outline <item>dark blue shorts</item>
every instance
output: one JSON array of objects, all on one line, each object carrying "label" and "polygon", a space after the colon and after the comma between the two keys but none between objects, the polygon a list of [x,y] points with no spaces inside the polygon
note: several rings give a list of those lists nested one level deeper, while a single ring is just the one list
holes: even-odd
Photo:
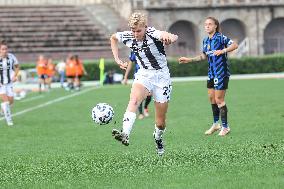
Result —
[{"label": "dark blue shorts", "polygon": [[47,79],[48,78],[47,74],[43,74],[38,77],[41,79]]},{"label": "dark blue shorts", "polygon": [[219,78],[209,79],[207,81],[207,88],[210,89],[220,90],[224,90],[228,89],[229,77],[224,77],[222,78],[221,78],[217,79]]}]

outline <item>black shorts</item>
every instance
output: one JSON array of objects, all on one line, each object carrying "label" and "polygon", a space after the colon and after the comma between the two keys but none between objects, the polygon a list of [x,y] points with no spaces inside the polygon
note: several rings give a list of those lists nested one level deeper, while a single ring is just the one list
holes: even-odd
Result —
[{"label": "black shorts", "polygon": [[82,75],[77,75],[79,76],[67,76],[67,78],[72,79],[77,78],[81,79],[82,77]]},{"label": "black shorts", "polygon": [[224,90],[228,89],[229,77],[225,77],[223,78],[217,79],[219,78],[212,79],[208,79],[207,82],[207,88],[210,89],[220,90]]},{"label": "black shorts", "polygon": [[43,74],[38,77],[41,79],[47,79],[49,77],[45,74]]}]

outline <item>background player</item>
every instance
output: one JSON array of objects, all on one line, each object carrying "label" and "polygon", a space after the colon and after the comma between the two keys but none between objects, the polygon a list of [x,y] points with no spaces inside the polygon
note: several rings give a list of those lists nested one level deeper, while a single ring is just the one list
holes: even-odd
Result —
[{"label": "background player", "polygon": [[53,62],[52,58],[49,58],[47,62],[47,66],[46,70],[47,80],[46,78],[47,82],[48,89],[46,90],[50,90],[51,88],[52,79],[53,79],[55,72],[55,66]]},{"label": "background player", "polygon": [[75,68],[74,66],[75,72],[74,84],[75,90],[80,90],[81,84],[81,79],[83,75],[87,75],[87,73],[84,67],[82,60],[80,60],[78,55],[74,55],[71,59],[73,62],[74,60]]},{"label": "background player", "polygon": [[45,88],[47,83],[47,58],[42,55],[41,54],[38,58],[37,64],[36,66],[39,82],[39,92],[41,92],[43,87],[44,88]]},{"label": "background player", "polygon": [[[221,130],[219,133],[220,136],[224,136],[230,132],[227,119],[227,114],[228,110],[225,101],[225,94],[228,87],[229,79],[230,74],[228,66],[227,53],[232,51],[238,48],[238,45],[220,32],[220,26],[219,22],[216,18],[212,17],[207,17],[205,21],[205,32],[209,35],[203,41],[203,53],[198,56],[193,58],[181,57],[179,60],[180,63],[186,63],[198,61],[203,60],[207,58],[208,64],[208,79],[207,83],[208,93],[209,99],[211,103],[213,114],[214,119],[213,124],[210,129],[205,132],[206,136],[212,134],[221,128]],[[222,127],[218,124],[220,114],[221,115]]]},{"label": "background player", "polygon": [[0,77],[0,96],[2,101],[1,106],[8,126],[12,126],[13,124],[11,112],[11,108],[10,108],[14,101],[13,82],[17,81],[17,77],[19,72],[19,64],[17,59],[13,54],[8,52],[8,46],[6,42],[4,41],[0,41],[0,70],[1,68]]}]

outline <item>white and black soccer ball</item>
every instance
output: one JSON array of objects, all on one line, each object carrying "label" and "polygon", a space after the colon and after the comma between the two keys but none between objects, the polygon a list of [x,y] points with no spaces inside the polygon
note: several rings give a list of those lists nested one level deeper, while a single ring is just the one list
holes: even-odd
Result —
[{"label": "white and black soccer ball", "polygon": [[105,125],[109,123],[110,123],[114,116],[114,111],[112,107],[109,104],[105,103],[98,103],[92,110],[92,118],[94,122],[100,125]]}]

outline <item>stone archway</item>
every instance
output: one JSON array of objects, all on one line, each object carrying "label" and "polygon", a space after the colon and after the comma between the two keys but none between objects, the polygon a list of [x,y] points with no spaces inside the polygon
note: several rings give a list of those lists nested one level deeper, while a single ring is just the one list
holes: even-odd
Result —
[{"label": "stone archway", "polygon": [[246,29],[244,23],[239,20],[235,19],[227,19],[222,22],[221,21],[220,27],[221,25],[221,31],[224,35],[228,37],[237,43],[241,43],[245,38],[246,36]]},{"label": "stone archway", "polygon": [[284,18],[277,18],[272,20],[271,20],[264,30],[264,53],[266,54],[279,53],[283,53],[284,51]]},{"label": "stone archway", "polygon": [[169,32],[176,34],[180,37],[179,38],[177,42],[169,46],[167,50],[169,55],[172,56],[181,56],[192,55],[196,54],[197,48],[197,42],[196,38],[197,34],[197,29],[194,24],[188,21],[184,20],[180,20],[171,25],[169,29]]}]

